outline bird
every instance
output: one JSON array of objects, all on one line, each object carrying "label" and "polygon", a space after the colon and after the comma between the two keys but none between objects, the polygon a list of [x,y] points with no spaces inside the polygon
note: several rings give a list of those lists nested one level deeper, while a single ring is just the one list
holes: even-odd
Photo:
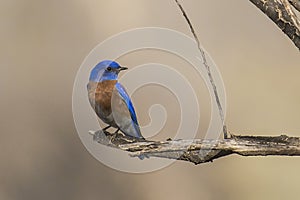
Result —
[{"label": "bird", "polygon": [[115,61],[109,60],[105,60],[98,63],[90,72],[89,81],[87,85],[88,94],[88,98],[91,106],[95,112],[98,117],[108,126],[102,129],[102,131],[106,131],[110,127],[116,128],[115,135],[120,131],[127,136],[141,139],[145,139],[142,135],[140,129],[135,110],[132,102],[130,98],[123,85],[118,82],[118,76],[121,71],[129,69],[127,67],[123,67]]}]

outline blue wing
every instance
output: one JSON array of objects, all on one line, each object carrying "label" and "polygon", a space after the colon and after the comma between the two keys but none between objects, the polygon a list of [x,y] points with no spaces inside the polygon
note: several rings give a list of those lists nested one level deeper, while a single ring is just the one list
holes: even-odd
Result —
[{"label": "blue wing", "polygon": [[125,89],[120,83],[116,83],[115,85],[115,89],[113,93],[112,100],[113,115],[116,123],[121,130],[121,131],[127,135],[140,138],[144,138],[141,134],[135,111],[132,103],[130,98]]},{"label": "blue wing", "polygon": [[131,100],[125,89],[120,83],[116,83],[116,85],[115,86],[117,90],[125,102],[127,106],[127,107],[129,110],[132,120],[138,125],[137,117]]}]

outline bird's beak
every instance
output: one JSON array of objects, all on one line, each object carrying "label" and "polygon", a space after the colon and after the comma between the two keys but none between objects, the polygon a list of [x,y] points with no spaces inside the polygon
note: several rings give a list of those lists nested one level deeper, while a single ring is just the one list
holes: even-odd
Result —
[{"label": "bird's beak", "polygon": [[129,68],[125,67],[121,67],[120,66],[119,71],[126,70]]}]

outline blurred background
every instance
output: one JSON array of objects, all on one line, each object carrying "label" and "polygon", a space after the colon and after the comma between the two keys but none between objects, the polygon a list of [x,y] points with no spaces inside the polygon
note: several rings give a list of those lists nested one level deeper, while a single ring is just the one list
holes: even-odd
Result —
[{"label": "blurred background", "polygon": [[[0,8],[0,89],[1,93],[0,184],[0,199],[6,200],[33,199],[155,199],[220,199],[227,200],[273,199],[294,198],[299,196],[300,158],[294,157],[249,157],[231,156],[219,159],[211,163],[196,166],[192,164],[179,161],[164,169],[146,174],[130,174],[113,170],[94,159],[83,146],[77,134],[72,117],[72,89],[76,74],[83,60],[94,47],[108,37],[128,29],[149,26],[155,26],[173,29],[191,36],[188,28],[174,1],[148,0],[97,0],[50,1],[40,0],[2,0]],[[230,131],[237,134],[278,135],[285,133],[294,136],[300,136],[300,95],[298,91],[300,84],[300,59],[299,52],[290,40],[262,13],[248,1],[236,1],[184,0],[183,4],[193,23],[203,45],[218,66],[223,78],[226,90],[227,102],[226,122]],[[149,62],[159,62],[179,67],[187,64],[167,54],[149,51],[132,53],[119,59],[126,67]],[[197,94],[201,99],[201,119],[198,137],[202,137],[201,132],[206,128],[210,118],[210,104],[205,87],[200,84]],[[147,110],[152,103],[151,99],[145,102],[146,93],[139,89],[133,97],[141,124],[146,124],[149,120]],[[179,115],[174,102],[168,110],[170,118],[163,130],[161,138],[171,137]],[[181,71],[190,76],[194,86],[197,82],[192,71]],[[154,101],[166,101],[171,94],[167,94]],[[160,94],[160,87],[156,94]]]}]

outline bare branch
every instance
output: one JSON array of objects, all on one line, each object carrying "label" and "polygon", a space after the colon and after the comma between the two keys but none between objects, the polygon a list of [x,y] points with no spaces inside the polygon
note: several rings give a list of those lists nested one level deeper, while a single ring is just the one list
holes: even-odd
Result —
[{"label": "bare branch", "polygon": [[[271,19],[285,34],[292,40],[296,47],[300,50],[300,24],[299,20],[293,10],[288,0],[249,0],[257,7]],[[294,5],[299,6],[299,0],[294,2],[298,3]]]},{"label": "bare branch", "polygon": [[224,113],[219,97],[216,85],[213,78],[210,68],[210,66],[208,65],[205,52],[201,46],[200,41],[192,24],[192,23],[183,7],[179,1],[177,0],[175,0],[176,3],[184,17],[197,44],[198,49],[200,53],[203,63],[207,71],[208,76],[212,87],[214,92],[216,102],[219,110],[219,114],[222,122],[223,128],[224,138],[229,138],[230,136],[227,131],[227,127],[225,123],[224,114]]},{"label": "bare branch", "polygon": [[98,131],[94,132],[90,131],[90,133],[93,137],[95,141],[103,145],[109,146],[121,150],[131,152],[130,156],[143,158],[144,157],[157,157],[169,159],[181,160],[191,162],[195,164],[210,162],[218,158],[233,154],[237,154],[243,156],[265,156],[269,155],[284,156],[300,156],[300,138],[296,137],[290,137],[283,135],[275,137],[273,136],[245,136],[231,135],[231,139],[217,140],[206,140],[202,139],[165,141],[151,141],[132,138],[121,135],[114,136],[107,132]]}]

